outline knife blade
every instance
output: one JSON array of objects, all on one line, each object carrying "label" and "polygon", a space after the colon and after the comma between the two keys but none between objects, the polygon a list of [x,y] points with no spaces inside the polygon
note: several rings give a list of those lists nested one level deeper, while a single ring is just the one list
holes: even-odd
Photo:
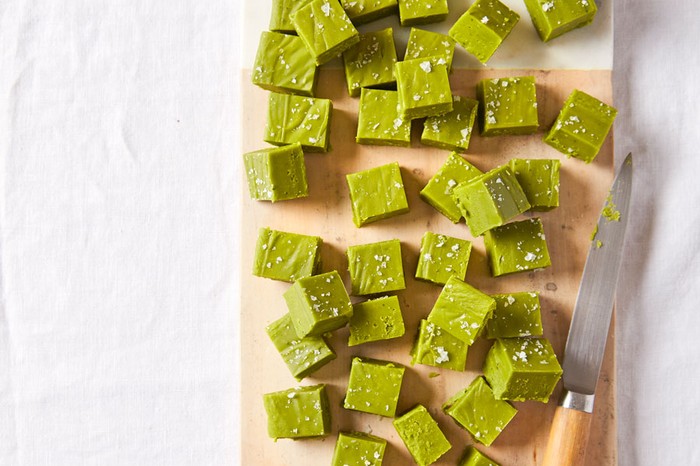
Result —
[{"label": "knife blade", "polygon": [[616,176],[599,218],[596,231],[588,253],[573,313],[563,359],[563,376],[564,394],[555,414],[544,459],[543,466],[558,466],[579,464],[583,461],[593,407],[595,390],[605,349],[612,313],[617,281],[621,263],[631,195],[633,165],[631,152],[623,162]]}]

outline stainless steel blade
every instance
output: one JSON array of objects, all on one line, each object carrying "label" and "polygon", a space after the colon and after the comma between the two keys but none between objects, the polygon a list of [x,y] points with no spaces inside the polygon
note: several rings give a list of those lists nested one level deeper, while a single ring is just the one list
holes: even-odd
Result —
[{"label": "stainless steel blade", "polygon": [[575,305],[565,351],[563,366],[564,371],[563,378],[564,386],[567,390],[582,394],[593,395],[599,375],[611,319],[618,274],[620,268],[624,238],[627,224],[633,171],[631,152],[625,159],[614,181],[597,225],[597,232],[592,242],[585,265],[580,287]]}]

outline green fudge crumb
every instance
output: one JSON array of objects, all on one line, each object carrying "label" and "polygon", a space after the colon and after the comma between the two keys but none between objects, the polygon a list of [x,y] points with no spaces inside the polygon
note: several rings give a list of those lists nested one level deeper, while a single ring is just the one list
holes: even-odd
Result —
[{"label": "green fudge crumb", "polygon": [[282,391],[264,394],[263,401],[267,416],[268,435],[273,439],[286,438],[299,438],[320,437],[328,435],[331,430],[331,420],[325,384],[320,384],[312,386],[298,387]]},{"label": "green fudge crumb", "polygon": [[385,439],[365,433],[355,432],[340,432],[335,447],[331,466],[381,466],[387,443]]},{"label": "green fudge crumb", "polygon": [[599,240],[596,240],[596,248],[599,249],[602,247],[603,247],[603,242]]},{"label": "green fudge crumb", "polygon": [[455,420],[455,422],[470,433],[476,441],[485,445],[491,445],[515,415],[518,411],[509,403],[495,398],[493,392],[483,377],[477,377],[469,386],[456,394],[443,405],[443,411]]},{"label": "green fudge crumb", "polygon": [[488,352],[484,362],[483,369],[484,376],[491,386],[496,399],[503,400],[524,401],[533,400],[545,403],[547,402],[563,372],[549,341],[544,338],[507,338],[497,340]]},{"label": "green fudge crumb", "polygon": [[299,381],[316,371],[337,357],[323,337],[317,336],[298,337],[290,316],[288,313],[281,318],[271,324],[266,328],[266,332],[276,348],[293,376]]},{"label": "green fudge crumb", "polygon": [[348,346],[352,346],[375,341],[386,340],[403,336],[405,332],[405,328],[399,301],[396,296],[386,296],[383,297],[358,303],[353,305],[353,314],[349,321],[349,329],[350,333],[348,341]]},{"label": "green fudge crumb", "polygon": [[453,197],[453,192],[456,187],[469,181],[483,174],[483,173],[458,154],[453,152],[447,158],[445,162],[420,192],[421,198],[428,203],[454,223],[458,223],[462,217],[462,213],[457,203]]},{"label": "green fudge crumb", "polygon": [[519,15],[498,0],[477,0],[469,8],[455,23],[450,29],[448,33],[453,39],[482,63],[486,63],[509,34],[519,20]]},{"label": "green fudge crumb", "polygon": [[393,67],[397,60],[392,28],[388,28],[383,30],[360,35],[360,41],[343,53],[343,58],[345,73],[349,94],[354,97],[359,96],[362,88],[367,87],[384,87],[393,85],[396,81],[394,77]]},{"label": "green fudge crumb", "polygon": [[597,7],[594,0],[525,0],[525,4],[530,15],[533,23],[541,39],[546,42],[562,35],[577,28],[590,24],[593,20],[597,11]]},{"label": "green fudge crumb", "polygon": [[347,390],[343,406],[347,409],[388,417],[394,417],[403,379],[405,367],[391,362],[366,359],[355,357],[352,361]]},{"label": "green fudge crumb", "polygon": [[415,462],[420,466],[427,466],[435,462],[448,451],[450,450],[452,446],[443,433],[436,422],[425,407],[419,404],[408,412],[393,421],[394,427],[411,454]]},{"label": "green fudge crumb", "polygon": [[610,194],[606,199],[606,203],[604,209],[603,207],[602,213],[603,217],[605,217],[607,221],[620,221],[621,215],[619,211],[613,201],[612,194]]}]

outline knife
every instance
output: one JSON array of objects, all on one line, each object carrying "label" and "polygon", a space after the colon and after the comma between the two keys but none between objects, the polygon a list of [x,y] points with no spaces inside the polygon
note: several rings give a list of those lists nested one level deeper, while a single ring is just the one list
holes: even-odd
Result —
[{"label": "knife", "polygon": [[564,392],[561,402],[556,409],[542,466],[566,466],[583,464],[594,404],[595,389],[598,379],[611,319],[616,286],[622,257],[622,251],[629,209],[633,167],[631,152],[625,159],[615,179],[598,221],[596,233],[589,250],[573,314],[563,360],[563,378]]}]

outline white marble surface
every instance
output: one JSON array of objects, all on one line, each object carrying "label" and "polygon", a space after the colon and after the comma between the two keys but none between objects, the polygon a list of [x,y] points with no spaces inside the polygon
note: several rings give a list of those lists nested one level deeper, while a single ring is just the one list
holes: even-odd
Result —
[{"label": "white marble surface", "polygon": [[[240,1],[28,0],[0,3],[0,405],[0,465],[236,465],[237,461],[237,236],[240,215],[235,200],[240,191],[237,140],[239,66],[249,64],[241,39],[244,31],[260,27],[243,20]],[[620,465],[700,464],[698,411],[700,300],[700,182],[700,117],[698,5],[692,0],[615,0],[615,45],[616,153],[635,152],[634,207],[619,290],[617,332]]]}]

